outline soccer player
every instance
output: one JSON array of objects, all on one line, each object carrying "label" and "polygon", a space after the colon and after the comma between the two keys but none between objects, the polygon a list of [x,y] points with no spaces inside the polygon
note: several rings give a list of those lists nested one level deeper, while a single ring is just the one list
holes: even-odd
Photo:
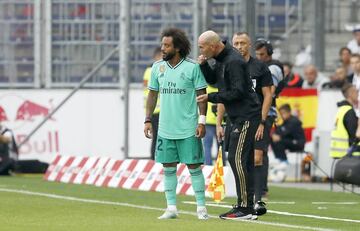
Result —
[{"label": "soccer player", "polygon": [[[198,61],[208,83],[213,84],[217,83],[219,92],[201,95],[197,97],[197,102],[205,102],[220,103],[224,104],[227,114],[231,122],[228,152],[228,160],[232,169],[235,179],[237,195],[237,204],[229,211],[219,216],[223,219],[253,219],[254,195],[253,187],[254,153],[254,139],[261,117],[261,111],[260,104],[247,71],[247,65],[242,56],[229,44],[220,40],[220,36],[213,31],[206,31],[199,36],[198,43],[201,55],[199,56]],[[213,58],[218,62],[213,71],[206,60]]]},{"label": "soccer player", "polygon": [[[207,85],[203,75],[198,64],[187,58],[190,51],[190,43],[186,35],[182,30],[175,28],[170,28],[162,31],[161,42],[162,60],[154,63],[152,67],[151,78],[149,85],[149,93],[146,106],[146,114],[144,130],[146,138],[151,138],[152,134],[151,117],[155,108],[158,94],[160,94],[160,112],[159,126],[155,158],[156,162],[162,163],[164,168],[164,189],[167,202],[167,208],[164,214],[158,219],[167,219],[176,218],[178,215],[176,204],[176,198],[177,176],[176,177],[177,166],[178,162],[186,164],[191,175],[192,185],[197,203],[197,211],[198,219],[204,220],[209,219],[205,205],[205,180],[200,166],[204,161],[203,147],[201,141],[205,134],[205,129],[207,105],[206,102],[196,103],[196,96],[205,94]],[[200,117],[198,114],[199,109]]]}]

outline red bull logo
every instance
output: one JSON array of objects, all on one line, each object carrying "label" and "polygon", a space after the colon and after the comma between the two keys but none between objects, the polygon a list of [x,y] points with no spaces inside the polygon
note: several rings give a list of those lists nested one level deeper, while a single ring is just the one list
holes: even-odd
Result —
[{"label": "red bull logo", "polygon": [[[34,128],[46,117],[51,113],[52,108],[52,99],[47,100],[48,103],[40,102],[36,100],[26,99],[21,96],[13,94],[8,94],[0,96],[0,123],[13,130],[17,143],[21,143]],[[56,124],[54,124],[55,119],[51,117],[50,119],[41,131],[37,133],[27,142],[22,145],[19,151],[20,155],[37,154],[46,154],[59,152],[59,132]],[[45,106],[47,104],[50,106]]]},{"label": "red bull logo", "polygon": [[[25,99],[19,96],[10,94],[8,95],[4,95],[0,97],[0,122],[6,122],[16,126],[11,128],[14,129],[19,126],[19,123],[16,125],[13,123],[19,122],[33,122],[38,119],[43,119],[51,113],[52,107],[52,99],[49,100],[49,106],[45,106],[44,104],[33,101],[29,99]],[[55,120],[52,117],[51,120]]]},{"label": "red bull logo", "polygon": [[[40,138],[39,136],[37,139],[30,140],[30,142],[26,142],[20,149],[20,154],[26,155],[27,154],[35,153],[39,154],[50,153],[57,153],[60,151],[59,146],[59,136],[58,131],[48,131],[47,134],[42,134]],[[26,134],[17,134],[16,137],[17,142],[20,143],[26,138]]]},{"label": "red bull logo", "polygon": [[8,120],[6,114],[5,109],[4,111],[3,107],[0,106],[0,121],[7,121]]},{"label": "red bull logo", "polygon": [[24,120],[33,121],[33,118],[36,116],[40,116],[44,117],[48,116],[50,109],[34,102],[32,102],[28,100],[25,100],[18,109],[17,112],[15,121],[16,120]]}]

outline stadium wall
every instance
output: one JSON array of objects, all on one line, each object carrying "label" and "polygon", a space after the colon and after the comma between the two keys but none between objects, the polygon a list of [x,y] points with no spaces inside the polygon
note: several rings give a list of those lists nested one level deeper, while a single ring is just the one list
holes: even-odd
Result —
[{"label": "stadium wall", "polygon": [[[37,131],[31,139],[20,148],[20,160],[37,159],[50,163],[57,154],[92,156],[105,156],[120,159],[124,158],[124,154],[122,150],[123,142],[123,104],[120,98],[121,90],[90,90],[86,89],[78,92],[48,121]],[[49,113],[54,108],[66,97],[70,90],[34,90],[3,90],[0,94],[0,119],[3,125],[13,130],[19,144]],[[144,115],[142,90],[138,89],[133,89],[130,93],[130,129],[129,134],[130,138],[129,151],[131,157],[136,158],[145,158],[149,156],[150,142],[143,135],[143,121]]]}]

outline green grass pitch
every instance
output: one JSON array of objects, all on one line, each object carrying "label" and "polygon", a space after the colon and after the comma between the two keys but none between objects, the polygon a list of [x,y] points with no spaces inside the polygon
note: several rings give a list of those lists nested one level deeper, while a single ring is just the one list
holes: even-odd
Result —
[{"label": "green grass pitch", "polygon": [[[212,218],[206,221],[199,221],[195,215],[196,205],[184,202],[194,202],[194,197],[188,196],[178,196],[178,208],[181,212],[179,219],[171,220],[158,220],[157,216],[162,214],[161,209],[165,208],[165,199],[163,193],[138,191],[110,188],[101,188],[93,186],[67,184],[43,181],[41,176],[17,176],[13,177],[0,177],[0,231],[71,231],[113,230],[120,231],[148,231],[185,230],[194,231],[209,230],[213,231],[250,230],[360,230],[360,196],[348,193],[287,188],[271,187],[268,206],[269,213],[261,217],[256,221],[229,221],[216,218],[219,214],[228,210],[227,208],[208,206],[208,211]],[[229,206],[234,202],[236,198],[226,198],[222,204]],[[332,202],[322,204],[316,202]],[[208,204],[213,202],[207,199]],[[351,202],[346,204],[341,202]]]}]

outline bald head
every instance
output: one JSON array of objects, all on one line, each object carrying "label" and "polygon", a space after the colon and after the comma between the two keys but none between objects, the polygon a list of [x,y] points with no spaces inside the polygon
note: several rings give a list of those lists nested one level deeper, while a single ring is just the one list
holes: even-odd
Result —
[{"label": "bald head", "polygon": [[315,81],[317,77],[317,69],[314,65],[310,64],[310,65],[305,66],[304,70],[304,74],[305,78],[308,82],[309,84],[313,84]]},{"label": "bald head", "polygon": [[199,42],[202,41],[203,43],[212,44],[212,45],[221,42],[220,36],[215,32],[211,30],[210,30],[203,32],[199,37]]},{"label": "bald head", "polygon": [[304,69],[306,70],[315,71],[313,70],[317,71],[317,67],[316,69],[315,65],[311,64],[307,65],[306,65]]},{"label": "bald head", "polygon": [[204,32],[199,36],[198,40],[198,44],[200,51],[201,55],[205,56],[206,59],[215,57],[216,56],[223,50],[224,46],[219,35],[215,32],[210,30]]}]

